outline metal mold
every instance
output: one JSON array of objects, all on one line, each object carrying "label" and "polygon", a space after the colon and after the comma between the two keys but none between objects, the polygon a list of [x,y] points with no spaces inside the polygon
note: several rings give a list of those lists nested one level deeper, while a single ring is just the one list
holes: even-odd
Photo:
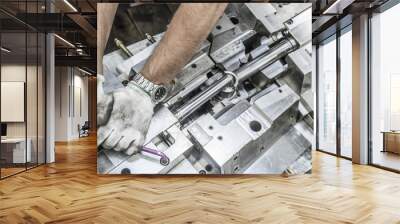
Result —
[{"label": "metal mold", "polygon": [[[98,172],[112,174],[251,174],[268,173],[279,174],[283,173],[292,174],[309,172],[311,168],[310,153],[313,131],[313,93],[311,89],[311,56],[306,46],[311,40],[311,31],[307,32],[312,21],[307,12],[312,8],[310,4],[283,3],[247,4],[229,4],[228,8],[197,53],[176,77],[174,89],[170,92],[167,101],[157,107],[146,138],[145,146],[159,151],[169,158],[169,163],[160,162],[160,157],[144,152],[130,156],[111,150],[98,150]],[[128,58],[119,50],[104,56],[105,76],[113,78],[107,80],[107,85],[111,88],[126,77],[132,70],[139,71],[162,37],[162,33],[154,36],[155,43],[149,45],[149,41],[145,39],[126,47],[134,55]]]}]

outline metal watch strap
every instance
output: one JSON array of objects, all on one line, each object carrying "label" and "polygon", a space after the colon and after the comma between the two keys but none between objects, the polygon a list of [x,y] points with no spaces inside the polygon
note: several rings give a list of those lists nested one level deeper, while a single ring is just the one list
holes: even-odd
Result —
[{"label": "metal watch strap", "polygon": [[141,74],[137,73],[133,78],[133,81],[141,87],[145,92],[150,93],[155,89],[156,86],[157,85],[144,78]]},{"label": "metal watch strap", "polygon": [[[158,103],[164,99],[166,94],[166,89],[164,86],[155,84],[152,82],[143,77],[140,73],[137,73],[133,76],[132,81],[143,90],[150,96],[154,103]],[[159,93],[162,88],[164,92],[161,94],[163,94],[160,98]]]}]

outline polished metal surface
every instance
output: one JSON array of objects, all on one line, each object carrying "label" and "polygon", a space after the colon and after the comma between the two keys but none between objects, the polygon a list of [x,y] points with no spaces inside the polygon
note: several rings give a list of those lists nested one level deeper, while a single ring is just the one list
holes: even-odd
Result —
[{"label": "polished metal surface", "polygon": [[256,73],[261,71],[264,68],[272,64],[281,58],[297,48],[297,44],[296,44],[295,40],[291,39],[292,38],[287,38],[281,42],[276,46],[265,53],[253,61],[242,67],[236,72],[237,74],[238,80],[241,81],[245,80],[249,78]]},{"label": "polished metal surface", "polygon": [[233,84],[234,78],[234,77],[230,75],[226,75],[223,77],[211,86],[203,91],[199,95],[194,97],[180,108],[176,111],[175,115],[179,120],[183,120],[189,116],[205,103],[211,99],[214,96],[219,93],[226,87],[230,84]]}]

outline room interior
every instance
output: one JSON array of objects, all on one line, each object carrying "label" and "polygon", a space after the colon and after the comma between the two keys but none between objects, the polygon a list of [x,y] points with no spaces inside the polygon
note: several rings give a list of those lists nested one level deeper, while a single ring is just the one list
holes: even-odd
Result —
[{"label": "room interior", "polygon": [[[0,4],[0,69],[1,133],[0,156],[0,199],[6,203],[0,205],[0,219],[10,223],[27,219],[33,222],[81,222],[89,220],[105,223],[130,220],[142,223],[182,223],[218,221],[224,223],[272,222],[291,223],[295,222],[354,223],[398,223],[400,202],[394,199],[399,197],[400,149],[400,104],[397,96],[400,92],[400,69],[396,53],[400,51],[400,34],[396,28],[400,17],[400,4],[394,0],[365,1],[343,0],[312,0],[313,8],[313,84],[316,89],[314,100],[315,114],[313,152],[313,172],[307,175],[290,177],[272,176],[251,176],[206,177],[180,176],[171,178],[146,176],[129,177],[96,175],[96,38],[97,0],[78,1],[74,0],[53,1],[45,0],[3,0]],[[50,208],[47,213],[40,208]]]},{"label": "room interior", "polygon": [[[79,28],[75,33],[71,28],[62,28],[69,31],[67,35],[74,36],[74,45],[70,43],[62,33],[56,34],[50,38],[45,33],[59,28],[56,24],[46,28],[38,25],[46,20],[38,16],[46,13],[51,9],[58,12],[70,6],[58,2],[44,1],[2,1],[0,14],[2,30],[0,35],[1,41],[1,101],[1,152],[0,179],[5,178],[44,164],[54,161],[54,152],[50,154],[48,148],[53,146],[54,142],[72,140],[88,134],[89,120],[89,111],[92,121],[95,116],[95,104],[89,104],[88,99],[95,103],[95,88],[92,84],[96,82],[91,69],[93,58],[89,55],[93,50],[82,36],[78,25],[73,25],[74,30]],[[53,92],[51,97],[47,96],[49,87],[47,79],[50,73],[57,73],[53,81]],[[48,118],[54,116],[53,136],[49,142],[49,130],[45,128],[50,123]],[[93,5],[85,3],[88,13],[92,11]],[[71,63],[70,59],[76,60]],[[78,51],[75,45],[79,46]],[[56,56],[56,60],[51,58]],[[50,47],[49,42],[53,43]],[[48,102],[52,99],[53,103]]]},{"label": "room interior", "polygon": [[45,77],[43,70],[45,60],[43,56],[45,42],[44,41],[44,35],[28,29],[25,33],[17,32],[1,33],[1,44],[8,47],[6,51],[2,50],[1,55],[2,66],[1,67],[1,124],[2,128],[1,141],[1,156],[2,162],[1,167],[2,177],[8,176],[37,166],[44,163],[45,127],[44,101],[45,93],[44,87]]}]

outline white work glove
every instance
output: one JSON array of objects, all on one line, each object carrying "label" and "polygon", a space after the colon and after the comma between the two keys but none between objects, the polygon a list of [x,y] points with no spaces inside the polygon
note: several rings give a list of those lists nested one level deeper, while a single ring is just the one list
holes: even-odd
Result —
[{"label": "white work glove", "polygon": [[97,104],[98,122],[98,146],[101,146],[105,149],[112,149],[118,151],[124,151],[126,154],[131,155],[139,151],[144,142],[150,122],[152,118],[154,105],[151,100],[149,95],[144,92],[143,90],[131,83],[126,87],[118,89],[110,94],[105,94],[102,87],[104,79],[102,76],[98,79],[98,100]]}]

